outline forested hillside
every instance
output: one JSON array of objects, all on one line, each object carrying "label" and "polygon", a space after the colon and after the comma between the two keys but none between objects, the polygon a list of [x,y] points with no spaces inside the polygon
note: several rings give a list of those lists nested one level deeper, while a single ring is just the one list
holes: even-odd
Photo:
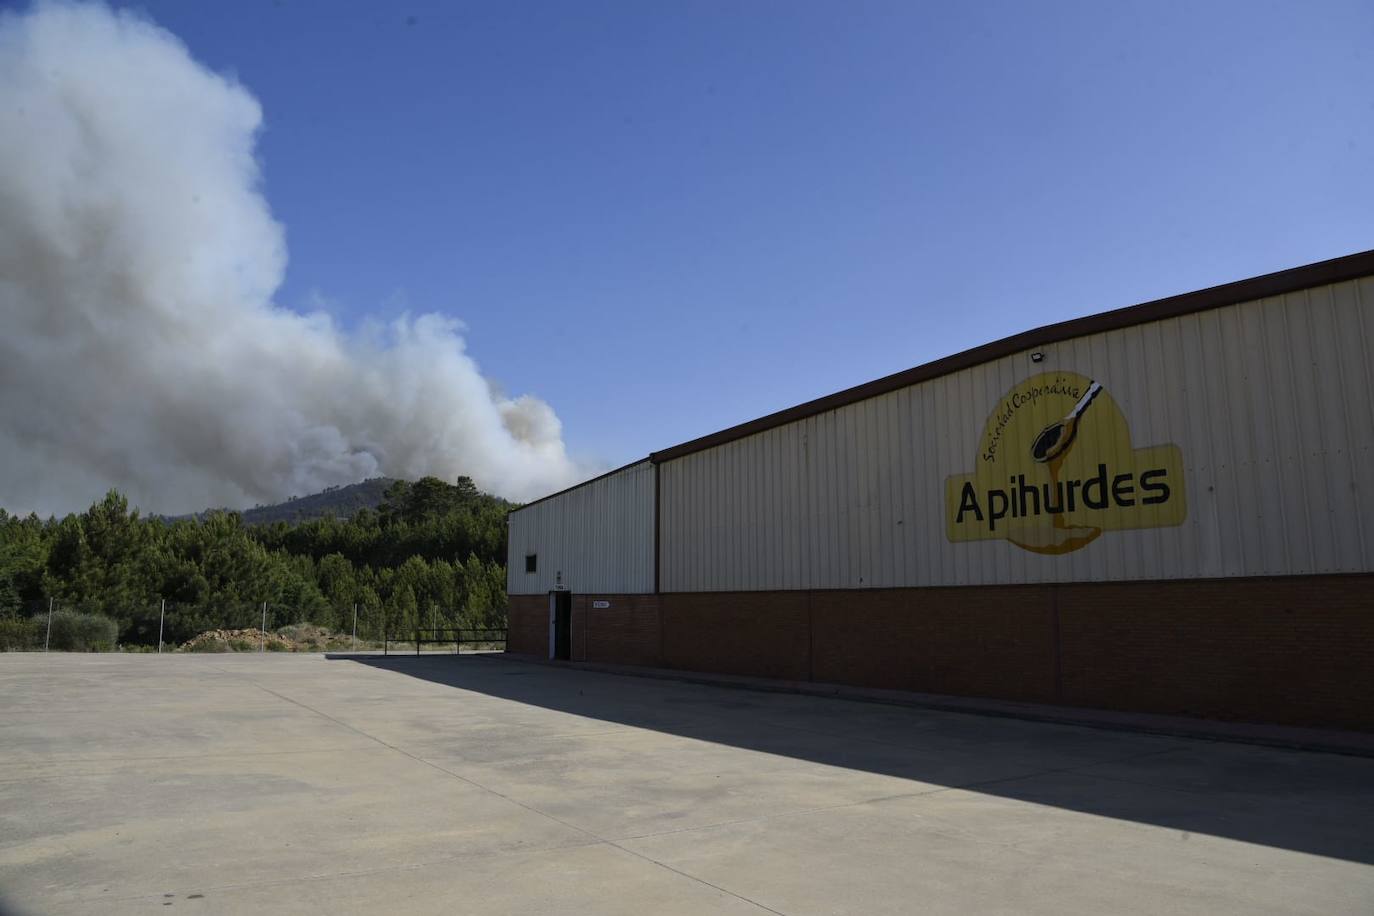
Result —
[{"label": "forested hillside", "polygon": [[345,520],[329,517],[298,523],[246,524],[238,512],[210,512],[199,518],[170,520],[131,511],[125,498],[114,490],[87,511],[58,520],[12,516],[0,509],[0,620],[46,612],[50,598],[61,608],[102,614],[117,621],[121,643],[156,644],[161,601],[167,600],[165,640],[176,644],[212,627],[258,626],[266,601],[269,627],[308,621],[344,631],[351,629],[354,604],[359,606],[359,635],[370,639],[423,626],[505,626],[505,519],[510,503],[478,491],[470,479],[461,476],[455,485],[434,478],[391,482],[378,509],[361,509]]},{"label": "forested hillside", "polygon": [[[290,523],[307,521],[332,516],[343,519],[351,518],[360,509],[377,509],[386,499],[386,492],[397,480],[380,476],[349,485],[330,487],[318,493],[292,498],[279,503],[255,506],[239,512],[245,524],[254,525],[282,521]],[[212,509],[194,515],[203,519]],[[194,517],[190,515],[181,518]]]}]

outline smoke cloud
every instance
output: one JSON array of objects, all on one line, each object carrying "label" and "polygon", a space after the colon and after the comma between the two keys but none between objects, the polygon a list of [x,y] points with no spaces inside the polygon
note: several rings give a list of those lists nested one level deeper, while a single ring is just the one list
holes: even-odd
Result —
[{"label": "smoke cloud", "polygon": [[115,485],[148,511],[181,512],[217,505],[239,507],[376,476],[471,475],[481,487],[513,499],[530,499],[586,476],[567,456],[554,410],[538,398],[500,395],[466,353],[459,321],[433,313],[344,333],[325,312],[303,315],[273,305],[287,259],[284,236],[263,195],[254,146],[263,111],[245,88],[197,64],[177,38],[142,18],[96,6],[48,4],[24,14],[0,14],[0,411],[0,505],[15,511],[61,512],[81,508]]}]

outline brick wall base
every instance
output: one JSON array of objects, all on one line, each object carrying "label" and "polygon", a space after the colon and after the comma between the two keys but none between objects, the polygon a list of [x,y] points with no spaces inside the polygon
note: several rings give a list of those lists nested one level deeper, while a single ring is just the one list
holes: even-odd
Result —
[{"label": "brick wall base", "polygon": [[[870,590],[651,594],[647,595],[575,595],[573,611],[574,659],[1026,701],[1289,725],[1374,729],[1374,575],[1335,575],[1154,582]],[[511,596],[511,651],[547,655],[547,596]],[[592,608],[595,600],[609,601],[610,608]]]},{"label": "brick wall base", "polygon": [[[574,594],[572,598],[571,651],[572,660],[647,666],[662,666],[662,637],[659,613],[660,597],[655,595],[596,595]],[[508,651],[545,657],[549,654],[549,595],[509,595]],[[610,605],[604,608],[594,607],[599,601]]]},{"label": "brick wall base", "polygon": [[549,645],[549,596],[545,595],[509,595],[507,646],[509,652],[547,657]]}]

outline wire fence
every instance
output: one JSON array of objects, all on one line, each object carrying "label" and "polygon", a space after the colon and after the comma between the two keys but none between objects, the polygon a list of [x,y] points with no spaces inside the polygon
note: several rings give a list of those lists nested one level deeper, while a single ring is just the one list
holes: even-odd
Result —
[{"label": "wire fence", "polygon": [[155,602],[83,602],[54,597],[27,602],[0,615],[0,651],[263,651],[335,651],[384,649],[389,640],[412,639],[418,629],[505,630],[506,608],[398,607],[364,603],[301,606],[274,601]]},{"label": "wire fence", "polygon": [[417,628],[411,638],[398,634],[387,637],[383,645],[383,655],[389,655],[394,650],[408,650],[409,645],[413,642],[415,655],[421,655],[425,646],[438,646],[441,651],[447,652],[450,645],[454,654],[461,653],[465,644],[470,651],[505,650],[508,631],[504,628]]}]

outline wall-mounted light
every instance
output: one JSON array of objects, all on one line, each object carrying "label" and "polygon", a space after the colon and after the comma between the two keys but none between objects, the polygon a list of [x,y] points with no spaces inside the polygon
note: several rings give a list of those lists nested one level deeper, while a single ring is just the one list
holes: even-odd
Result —
[{"label": "wall-mounted light", "polygon": [[1035,351],[1030,354],[1031,361],[1035,363],[1039,363],[1043,361],[1044,357],[1043,352]]}]

